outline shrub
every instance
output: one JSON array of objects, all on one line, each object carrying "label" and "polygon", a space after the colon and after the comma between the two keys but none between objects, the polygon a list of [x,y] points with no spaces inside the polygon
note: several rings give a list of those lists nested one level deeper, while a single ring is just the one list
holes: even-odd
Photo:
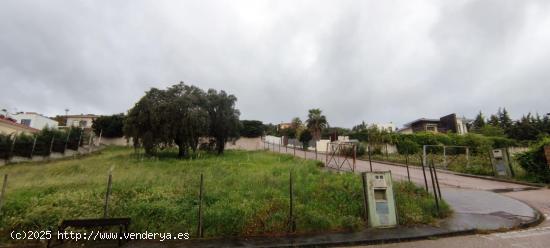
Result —
[{"label": "shrub", "polygon": [[544,147],[550,145],[550,138],[545,138],[530,148],[529,151],[522,153],[516,155],[516,159],[523,169],[527,172],[528,176],[533,178],[536,182],[550,183],[550,169],[547,163],[544,152]]},{"label": "shrub", "polygon": [[241,136],[250,138],[259,137],[263,135],[264,130],[264,126],[262,122],[261,121],[253,120],[242,120],[240,123],[240,129],[239,131]]}]

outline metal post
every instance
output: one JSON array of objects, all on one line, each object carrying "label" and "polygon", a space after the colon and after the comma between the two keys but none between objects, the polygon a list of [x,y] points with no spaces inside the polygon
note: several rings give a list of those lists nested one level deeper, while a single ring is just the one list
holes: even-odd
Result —
[{"label": "metal post", "polygon": [[329,143],[327,143],[325,154],[325,166],[328,166],[328,159],[329,147]]},{"label": "metal post", "polygon": [[10,147],[10,152],[8,158],[8,162],[13,156],[13,155],[15,144],[17,137],[16,133],[15,135],[14,133],[14,138],[12,142],[11,149]]},{"label": "metal post", "polygon": [[447,165],[446,152],[446,146],[443,146],[443,160],[444,158],[443,164],[445,169],[447,169]]},{"label": "metal post", "polygon": [[435,182],[432,170],[432,168],[433,166],[435,170],[435,166],[432,158],[431,165],[432,166],[428,165],[430,172],[431,179],[434,196],[435,201],[436,205],[437,213],[439,214],[440,212],[439,207],[439,203],[436,186],[435,187]]},{"label": "metal post", "polygon": [[50,157],[53,150],[54,139],[56,138],[52,137],[51,143],[50,144],[49,155]]},{"label": "metal post", "polygon": [[350,171],[355,171],[355,161],[357,158],[357,146],[355,145],[353,145],[353,170]]},{"label": "metal post", "polygon": [[406,152],[406,156],[405,161],[407,172],[408,179],[409,183],[411,181],[410,178],[410,174],[408,160],[408,149]]},{"label": "metal post", "polygon": [[198,223],[198,227],[197,234],[198,232],[198,237],[201,238],[203,237],[203,215],[202,211],[203,193],[204,181],[202,172],[201,174],[200,179],[199,204],[199,209],[198,218],[199,218]]},{"label": "metal post", "polygon": [[109,173],[107,189],[105,196],[104,211],[103,219],[108,217],[108,206],[109,198],[111,193],[112,185],[112,171],[109,172]]},{"label": "metal post", "polygon": [[361,174],[363,191],[364,209],[364,219],[366,223],[368,220],[368,199],[367,195],[366,178],[366,172],[362,172]]},{"label": "metal post", "polygon": [[31,160],[33,158],[33,154],[35,150],[37,140],[37,136],[35,136],[33,143],[33,144],[31,151],[30,156]]},{"label": "metal post", "polygon": [[371,173],[373,170],[371,156],[371,148],[370,143],[369,141],[368,148],[368,156],[370,168]]},{"label": "metal post", "polygon": [[439,183],[437,173],[437,169],[436,171],[435,165],[433,168],[435,181],[437,189],[438,195],[439,195],[439,199],[442,200],[442,197]]},{"label": "metal post", "polygon": [[293,145],[293,153],[294,153],[293,155],[295,158],[296,154],[296,147],[294,143]]},{"label": "metal post", "polygon": [[90,134],[88,146],[89,150],[89,153],[93,152],[92,151],[92,144],[93,146],[92,142],[92,138],[93,136],[91,132]]},{"label": "metal post", "polygon": [[467,167],[470,167],[469,152],[469,147],[466,147],[466,153]]},{"label": "metal post", "polygon": [[422,168],[425,184],[425,188],[428,193],[429,189],[428,191],[428,186],[427,179],[425,170],[426,160],[426,145],[424,145],[423,148],[423,153],[422,164]]},{"label": "metal post", "polygon": [[80,133],[77,147],[77,152],[81,144],[82,135],[83,133],[83,129]]},{"label": "metal post", "polygon": [[290,232],[293,233],[295,232],[296,227],[293,214],[293,175],[292,171],[290,171],[289,186],[289,195],[290,199],[289,210],[289,222]]},{"label": "metal post", "polygon": [[101,146],[102,133],[102,129],[101,128],[98,140],[98,147]]},{"label": "metal post", "polygon": [[317,148],[315,145],[315,160],[318,160]]},{"label": "metal post", "polygon": [[2,205],[3,203],[3,199],[5,196],[5,192],[7,185],[8,174],[5,174],[4,177],[1,193],[0,191],[0,214],[1,212]]},{"label": "metal post", "polygon": [[65,154],[65,151],[66,153],[68,143],[72,129],[69,129],[69,132],[68,132],[66,140],[64,149],[63,154]]}]

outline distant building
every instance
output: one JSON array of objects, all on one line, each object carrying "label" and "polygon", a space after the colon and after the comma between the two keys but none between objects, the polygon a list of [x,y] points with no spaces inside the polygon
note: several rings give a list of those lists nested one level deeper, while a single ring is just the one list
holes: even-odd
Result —
[{"label": "distant building", "polygon": [[67,118],[66,122],[68,127],[78,127],[86,129],[92,128],[93,121],[99,117],[98,115],[90,114],[82,114],[80,115],[70,115],[66,116]]},{"label": "distant building", "polygon": [[40,130],[24,125],[17,123],[15,120],[6,118],[3,114],[0,117],[0,133],[7,134],[19,134],[23,133],[27,134],[38,133]]},{"label": "distant building", "polygon": [[292,127],[292,123],[282,123],[278,124],[278,130],[282,130]]},{"label": "distant building", "polygon": [[22,112],[11,115],[12,119],[13,118],[20,124],[33,128],[37,129],[50,128],[57,128],[58,126],[58,122],[40,114],[33,112]]},{"label": "distant building", "polygon": [[458,118],[455,113],[448,115],[444,116],[438,119],[434,119],[422,118],[416,120],[405,124],[403,128],[398,131],[400,133],[412,133],[425,131],[432,132],[437,132],[442,133],[453,132],[462,135],[468,133],[467,127],[466,125],[468,121],[464,118]]}]

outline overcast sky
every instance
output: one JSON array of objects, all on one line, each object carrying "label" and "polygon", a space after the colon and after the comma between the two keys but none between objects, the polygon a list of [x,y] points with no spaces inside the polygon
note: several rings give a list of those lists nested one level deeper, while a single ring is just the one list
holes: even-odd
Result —
[{"label": "overcast sky", "polygon": [[496,112],[499,106],[506,107],[515,119],[528,111],[544,114],[550,111],[550,1],[499,0],[467,1],[341,1],[281,1],[239,0],[217,1],[149,1],[1,0],[0,8],[0,107],[13,111],[33,111],[49,115],[64,114],[64,108],[70,108],[69,114],[87,113],[106,114],[125,112],[151,87],[163,88],[181,81],[204,88],[222,89],[237,96],[242,119],[254,119],[277,123],[299,116],[304,119],[309,108],[321,108],[332,126],[350,127],[362,121],[401,124],[420,117],[439,117],[452,112],[472,118],[480,110],[487,114]]}]

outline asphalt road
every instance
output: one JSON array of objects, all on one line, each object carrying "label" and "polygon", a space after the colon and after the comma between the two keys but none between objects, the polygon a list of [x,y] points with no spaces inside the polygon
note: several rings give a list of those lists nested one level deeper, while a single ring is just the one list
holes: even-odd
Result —
[{"label": "asphalt road", "polygon": [[[438,170],[438,176],[444,198],[456,209],[458,207],[462,212],[472,208],[478,211],[482,208],[487,208],[488,212],[495,210],[489,208],[521,208],[521,205],[498,206],[498,203],[488,204],[479,201],[479,196],[468,203],[457,206],[452,197],[471,197],[471,193],[463,194],[469,190],[476,194],[497,194],[503,197],[509,197],[520,201],[540,211],[547,218],[540,225],[527,229],[496,233],[454,237],[380,245],[373,246],[375,247],[428,247],[441,248],[492,247],[537,247],[546,248],[550,247],[550,222],[547,217],[550,216],[550,189],[534,189],[533,187],[517,184],[462,176]],[[386,171],[391,170],[393,178],[399,180],[407,180],[407,168],[400,166],[372,162],[373,171]],[[302,158],[315,159],[323,162],[327,159],[324,154],[316,154],[312,152],[307,152],[276,146],[270,146],[271,151],[291,154]],[[410,166],[409,170],[411,181],[421,185],[425,185],[422,170],[418,167]],[[330,161],[334,168],[349,172],[353,166],[345,160]],[[357,172],[370,170],[370,165],[368,161],[357,160],[355,170]],[[337,166],[333,164],[342,164],[342,166]]]}]

